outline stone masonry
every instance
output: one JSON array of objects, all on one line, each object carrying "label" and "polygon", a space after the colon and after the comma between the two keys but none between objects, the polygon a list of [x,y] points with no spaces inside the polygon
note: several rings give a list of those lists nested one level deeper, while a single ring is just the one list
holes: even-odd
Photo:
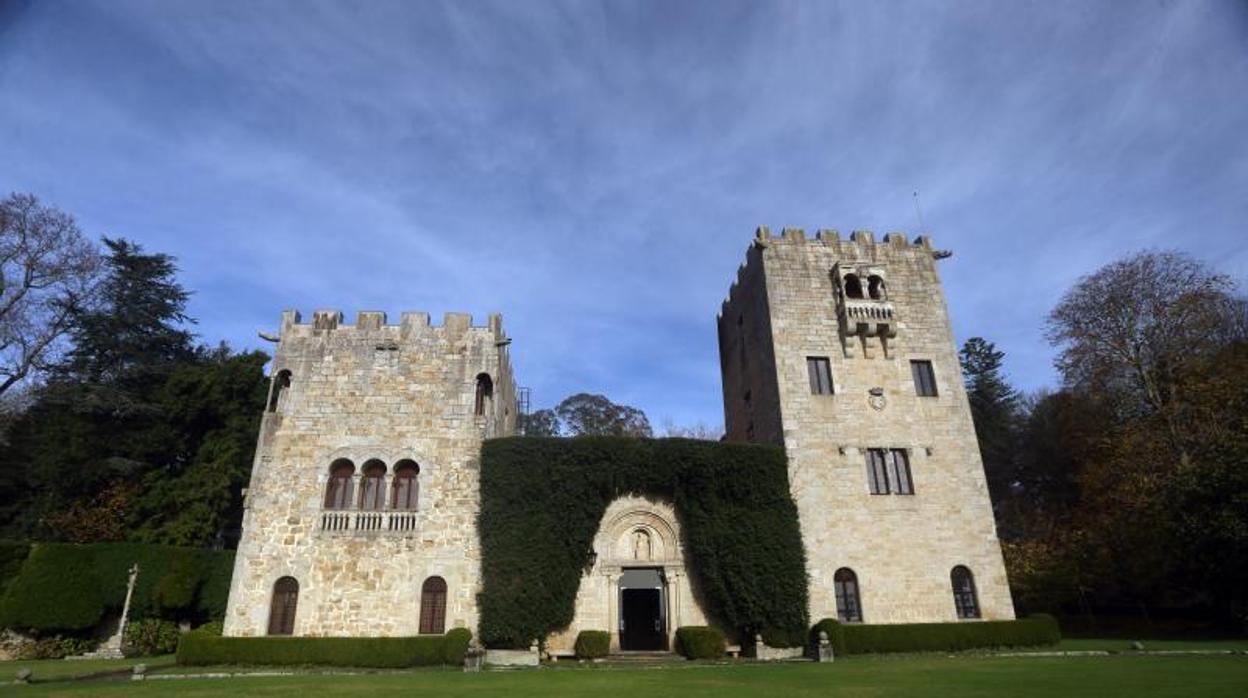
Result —
[{"label": "stone masonry", "polygon": [[[226,636],[266,634],[276,580],[292,576],[299,584],[293,634],[316,636],[402,636],[418,634],[422,583],[435,574],[447,582],[446,627],[476,628],[480,557],[477,531],[479,454],[482,439],[513,434],[516,422],[515,390],[501,316],[491,315],[485,327],[473,327],[470,315],[447,314],[442,326],[432,326],[426,313],[404,313],[399,325],[388,325],[382,312],[360,312],[355,325],[344,325],[337,311],[317,311],[311,324],[301,324],[298,312],[284,312],[272,372],[275,379],[259,437],[225,621]],[[393,510],[391,494],[395,465],[408,458],[419,466],[416,510]],[[331,465],[344,458],[355,466],[351,506],[327,511],[326,491]],[[378,511],[360,511],[361,467],[374,458],[385,466],[385,505]],[[480,375],[488,375],[493,390],[477,410]]]},{"label": "stone masonry", "polygon": [[[717,320],[728,440],[781,444],[788,454],[791,485],[807,553],[811,620],[838,616],[832,577],[840,567],[856,573],[865,623],[937,622],[957,620],[951,584],[951,569],[960,564],[972,570],[983,619],[1011,619],[1014,613],[958,357],[935,262],[941,255],[924,236],[911,243],[896,233],[877,243],[870,232],[855,232],[847,241],[827,230],[808,240],[803,230],[787,229],[777,238],[761,227]],[[866,449],[901,449],[908,455],[914,494],[870,494]],[[910,361],[930,361],[935,378],[936,396],[918,397]],[[807,360],[827,358],[832,380],[832,394],[818,394],[811,384]],[[852,274],[862,286],[861,299],[848,297],[845,284]],[[866,289],[869,277],[878,287],[875,299]]]}]

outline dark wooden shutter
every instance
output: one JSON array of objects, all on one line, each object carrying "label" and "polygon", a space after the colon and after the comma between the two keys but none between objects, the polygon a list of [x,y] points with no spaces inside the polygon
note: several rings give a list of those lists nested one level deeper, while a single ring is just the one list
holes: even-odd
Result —
[{"label": "dark wooden shutter", "polygon": [[275,583],[271,605],[268,635],[293,635],[299,588],[298,581],[291,577],[282,577]]},{"label": "dark wooden shutter", "polygon": [[445,627],[445,619],[447,596],[447,584],[441,577],[430,577],[423,583],[421,595],[419,634],[443,634]]}]

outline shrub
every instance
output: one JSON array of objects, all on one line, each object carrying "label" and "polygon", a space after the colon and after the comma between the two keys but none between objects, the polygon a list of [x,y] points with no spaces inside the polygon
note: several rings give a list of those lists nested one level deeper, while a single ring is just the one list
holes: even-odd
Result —
[{"label": "shrub", "polygon": [[527,648],[530,641],[567,627],[573,620],[576,596],[593,538],[609,503],[627,494],[658,496],[672,500],[683,531],[689,571],[711,617],[725,628],[807,628],[807,583],[804,552],[795,507],[789,492],[786,458],[780,447],[674,439],[602,437],[555,438],[515,437],[485,441],[481,459],[481,507],[478,521],[482,548],[482,589],[479,595],[481,641],[489,647]]},{"label": "shrub", "polygon": [[45,633],[83,630],[94,627],[107,612],[120,613],[125,600],[130,567],[137,563],[140,569],[131,604],[131,616],[174,619],[223,617],[234,556],[233,551],[213,551],[134,543],[104,543],[83,545],[47,543],[33,546],[0,602],[0,626]]},{"label": "shrub", "polygon": [[606,657],[609,653],[610,643],[610,635],[608,631],[588,630],[583,630],[578,633],[574,647],[577,658],[582,659],[597,659]]},{"label": "shrub", "polygon": [[62,659],[66,657],[80,655],[95,649],[98,643],[93,639],[85,638],[56,636],[23,643],[18,651],[18,660]]},{"label": "shrub", "polygon": [[[206,634],[192,632],[183,635],[178,645],[177,662],[181,665],[239,664],[244,665],[317,665],[345,667],[398,668],[439,665],[448,661],[448,636],[439,635],[393,638],[289,637],[213,637]],[[464,633],[456,633],[457,642],[462,640]]]},{"label": "shrub", "polygon": [[726,649],[725,639],[723,633],[715,628],[707,626],[685,626],[677,629],[676,636],[677,652],[689,659],[718,659],[724,656]]},{"label": "shrub", "polygon": [[141,656],[150,656],[168,654],[175,652],[179,643],[180,632],[177,624],[170,621],[152,618],[148,618],[129,623],[126,628],[125,637],[125,644]]},{"label": "shrub", "polygon": [[837,619],[826,618],[821,620],[812,627],[810,638],[812,648],[818,646],[820,632],[826,632],[830,643],[833,649],[834,654],[838,655],[845,654],[844,636],[842,631],[843,627]]},{"label": "shrub", "polygon": [[804,647],[807,633],[806,628],[786,628],[766,627],[760,633],[765,644],[771,647],[781,648],[794,647]]},{"label": "shrub", "polygon": [[212,620],[197,627],[190,631],[213,637],[219,637],[223,635],[223,621],[219,620]]},{"label": "shrub", "polygon": [[966,621],[946,623],[862,625],[856,624],[841,624],[831,619],[822,620],[812,628],[812,638],[821,630],[827,631],[835,653],[847,654],[943,651],[954,651],[972,649],[1033,646],[1056,644],[1060,639],[1060,631],[1056,622],[1051,616],[1039,617],[1034,616],[1026,619],[1007,621]]},{"label": "shrub", "polygon": [[472,638],[472,632],[465,628],[453,628],[446,633],[444,641],[443,658],[443,663],[448,665],[455,666],[463,665],[464,658]]},{"label": "shrub", "polygon": [[30,544],[25,542],[1,541],[0,546],[0,598],[5,592],[9,584],[18,574],[30,550]]}]

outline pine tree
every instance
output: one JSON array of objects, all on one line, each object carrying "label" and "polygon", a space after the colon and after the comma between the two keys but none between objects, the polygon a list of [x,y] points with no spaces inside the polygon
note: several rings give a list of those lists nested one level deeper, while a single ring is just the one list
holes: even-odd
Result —
[{"label": "pine tree", "polygon": [[964,344],[960,352],[963,375],[992,500],[1000,524],[1003,505],[1012,497],[1016,483],[1015,456],[1019,418],[1019,394],[1005,379],[1002,373],[1003,352],[999,351],[992,342],[979,337],[972,337]]}]

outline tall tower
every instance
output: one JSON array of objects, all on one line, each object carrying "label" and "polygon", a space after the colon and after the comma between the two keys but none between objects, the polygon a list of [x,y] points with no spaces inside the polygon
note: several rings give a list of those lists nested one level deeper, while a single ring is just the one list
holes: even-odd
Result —
[{"label": "tall tower", "polygon": [[807,557],[812,621],[831,616],[848,622],[889,623],[1014,618],[1014,614],[977,442],[935,260],[939,257],[925,236],[910,244],[901,234],[889,234],[878,244],[870,232],[856,232],[846,241],[833,231],[821,231],[810,241],[801,229],[787,229],[777,238],[761,227],[717,320],[728,440],[781,444],[787,451],[791,491],[797,505]]},{"label": "tall tower", "polygon": [[360,312],[354,326],[344,325],[337,311],[317,311],[311,324],[302,324],[298,313],[285,312],[273,364],[271,390],[257,446],[225,622],[225,635],[401,636],[441,632],[454,626],[476,628],[480,549],[477,531],[479,456],[482,439],[513,434],[516,422],[515,389],[501,316],[491,315],[485,327],[473,326],[470,315],[447,314],[442,326],[432,326],[426,313],[403,313],[400,325],[387,325],[383,312]]}]

